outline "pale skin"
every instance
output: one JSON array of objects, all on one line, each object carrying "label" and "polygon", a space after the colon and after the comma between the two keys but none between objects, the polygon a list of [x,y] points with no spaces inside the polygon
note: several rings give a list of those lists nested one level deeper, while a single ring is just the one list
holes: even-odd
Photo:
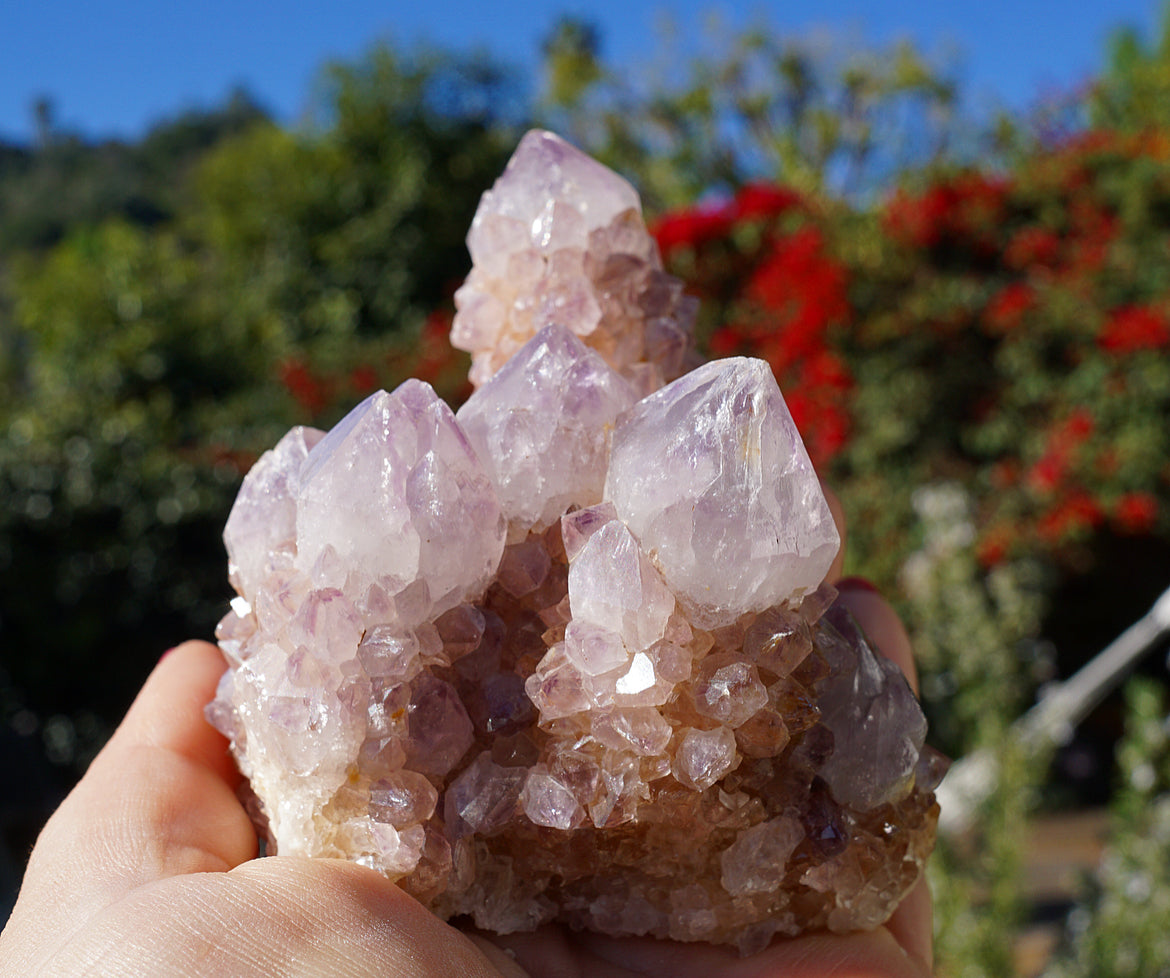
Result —
[{"label": "pale skin", "polygon": [[[256,835],[235,793],[240,779],[223,738],[204,721],[202,712],[225,665],[217,648],[205,642],[189,642],[164,655],[108,744],[46,826],[35,846],[16,907],[0,939],[0,974],[3,978],[175,976],[373,978],[623,978],[630,976],[693,978],[918,978],[930,975],[930,899],[924,882],[913,889],[884,928],[850,936],[819,934],[775,942],[761,953],[742,959],[726,948],[643,939],[612,938],[549,927],[532,934],[499,937],[449,927],[377,873],[352,863],[285,857],[256,858]],[[902,624],[878,593],[846,583],[841,596],[876,646],[916,681],[910,645]],[[840,557],[829,578],[840,577]]]}]

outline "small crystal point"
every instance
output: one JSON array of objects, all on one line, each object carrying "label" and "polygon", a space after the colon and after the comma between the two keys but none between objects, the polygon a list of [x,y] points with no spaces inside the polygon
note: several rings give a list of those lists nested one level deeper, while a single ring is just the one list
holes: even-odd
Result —
[{"label": "small crystal point", "polygon": [[572,561],[569,568],[568,591],[575,619],[591,623],[618,635],[632,652],[646,649],[663,638],[668,620],[675,607],[675,600],[650,561],[642,552],[628,528],[615,519],[592,535]]},{"label": "small crystal point", "polygon": [[836,672],[822,687],[818,702],[824,726],[834,734],[834,752],[820,772],[839,802],[864,811],[902,799],[914,786],[914,771],[923,748],[928,724],[901,670],[889,660],[874,652],[852,617],[838,605],[826,615],[828,627],[822,630],[820,646]]},{"label": "small crystal point", "polygon": [[725,889],[735,897],[776,891],[782,883],[788,859],[804,836],[804,829],[796,820],[783,816],[760,824],[743,832],[721,857],[722,872],[721,880]]},{"label": "small crystal point", "polygon": [[509,541],[522,541],[530,530],[542,530],[557,521],[569,507],[588,507],[600,502],[608,456],[608,435],[618,415],[634,403],[634,391],[605,361],[562,327],[549,326],[531,339],[491,380],[474,393],[460,409],[456,419],[493,480],[509,525]]},{"label": "small crystal point", "polygon": [[312,448],[325,436],[323,432],[309,427],[295,427],[257,461],[245,477],[226,523],[224,536],[229,562],[229,575],[241,594],[246,596],[256,594],[266,573],[266,567],[275,552],[294,552],[296,538],[296,496],[299,486],[301,469]]}]

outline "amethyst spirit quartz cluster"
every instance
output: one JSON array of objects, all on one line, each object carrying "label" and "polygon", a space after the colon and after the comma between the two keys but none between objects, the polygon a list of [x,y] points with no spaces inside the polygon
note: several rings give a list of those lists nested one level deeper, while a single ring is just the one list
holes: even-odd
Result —
[{"label": "amethyst spirit quartz cluster", "polygon": [[868,929],[883,923],[918,877],[933,845],[943,759],[924,743],[926,720],[898,668],[874,652],[823,581],[840,541],[817,478],[768,365],[745,357],[697,365],[690,344],[695,302],[663,268],[631,185],[549,132],[530,132],[481,204],[467,239],[474,267],[458,294],[451,342],[472,353],[474,393],[456,414],[419,380],[370,396],[329,432],[295,427],[248,473],[224,531],[235,598],[216,635],[230,664],[207,716],[229,738],[272,852],[350,858],[385,874],[444,919],[467,914],[480,928],[509,933],[556,920],[593,931],[734,944],[748,954],[780,934]]}]

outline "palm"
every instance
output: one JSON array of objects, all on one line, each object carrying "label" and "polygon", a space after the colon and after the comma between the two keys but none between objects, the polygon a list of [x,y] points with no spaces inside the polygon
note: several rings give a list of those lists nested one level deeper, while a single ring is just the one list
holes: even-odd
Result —
[{"label": "palm", "polygon": [[918,976],[929,974],[929,969],[910,960],[886,927],[872,933],[847,936],[819,935],[774,943],[769,949],[747,958],[740,958],[733,949],[639,938],[611,938],[590,934],[576,934],[553,926],[532,934],[487,938],[510,950],[532,976],[567,978],[628,978],[651,975],[667,978],[805,978],[825,978],[829,975]]}]

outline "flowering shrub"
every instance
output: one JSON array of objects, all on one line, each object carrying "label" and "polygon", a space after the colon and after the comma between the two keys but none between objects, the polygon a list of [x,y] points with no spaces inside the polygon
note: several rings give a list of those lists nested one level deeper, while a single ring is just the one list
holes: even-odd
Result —
[{"label": "flowering shrub", "polygon": [[652,225],[665,261],[707,302],[700,334],[712,356],[751,355],[767,360],[783,385],[788,406],[802,432],[815,463],[828,464],[844,446],[849,433],[848,397],[854,385],[853,375],[832,342],[831,334],[851,322],[847,269],[827,248],[823,229],[805,200],[788,189],[757,184],[745,186],[734,198],[720,207],[664,214]]},{"label": "flowering shrub", "polygon": [[[712,355],[759,355],[772,365],[816,462],[871,497],[879,485],[882,504],[908,516],[906,486],[942,475],[961,478],[975,494],[978,557],[987,568],[1022,555],[1040,554],[1060,565],[1082,560],[1096,533],[1165,534],[1168,436],[1163,420],[1170,405],[1170,181],[1159,165],[1168,151],[1166,138],[1095,132],[1025,158],[1007,175],[965,172],[900,189],[869,212],[802,198],[783,188],[752,185],[721,206],[666,213],[654,226],[665,259],[707,302],[705,340]],[[868,540],[875,553],[859,557],[880,575],[898,566],[874,555],[889,548],[892,521],[885,520]],[[911,539],[894,548],[904,555]]]}]

